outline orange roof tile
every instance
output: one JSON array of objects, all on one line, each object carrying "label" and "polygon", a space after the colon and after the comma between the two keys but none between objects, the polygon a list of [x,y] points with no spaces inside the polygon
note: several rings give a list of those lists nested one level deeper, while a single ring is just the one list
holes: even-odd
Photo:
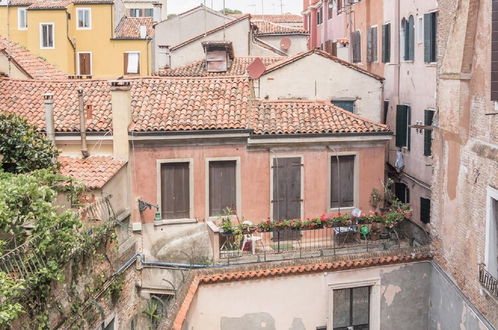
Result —
[{"label": "orange roof tile", "polygon": [[0,112],[17,114],[26,118],[28,122],[42,129],[45,127],[43,93],[53,93],[54,105],[55,129],[59,132],[79,132],[78,86],[83,87],[85,106],[92,106],[92,118],[87,119],[87,130],[95,132],[112,131],[110,84],[106,81],[100,80],[87,81],[83,80],[50,81],[34,80],[22,80],[0,79]]},{"label": "orange roof tile", "polygon": [[152,38],[154,33],[153,22],[153,17],[128,17],[124,16],[121,20],[116,28],[115,35],[115,39],[142,39],[140,36],[140,26],[146,26],[146,38]]},{"label": "orange roof tile", "polygon": [[61,163],[60,174],[73,177],[78,181],[84,184],[88,189],[101,189],[126,163],[126,161],[118,160],[112,157],[98,156],[92,156],[84,159],[62,156],[57,159]]},{"label": "orange roof tile", "polygon": [[283,100],[281,101],[262,101],[256,103],[250,125],[255,134],[266,135],[295,134],[327,134],[389,132],[388,126],[379,124],[351,113],[328,102],[321,101]]},{"label": "orange roof tile", "polygon": [[331,60],[360,72],[379,80],[384,80],[384,78],[349,62],[343,60],[329,54],[321,50],[317,49],[313,49],[306,52],[299,53],[293,56],[289,57],[285,60],[275,63],[269,67],[267,69],[264,74],[274,71],[280,68],[295,62],[301,59],[311,55],[316,54]]},{"label": "orange roof tile", "polygon": [[[203,60],[198,61],[176,68],[165,68],[158,71],[157,75],[161,76],[180,77],[185,77],[228,76],[242,76],[246,75],[247,67],[258,57],[250,56],[246,57],[235,57],[228,72],[207,72],[205,68],[205,61]],[[266,57],[259,57],[266,66],[268,66],[276,62],[283,60],[286,57],[278,56],[270,56]]]},{"label": "orange roof tile", "polygon": [[179,131],[202,130],[237,129],[246,129],[251,87],[249,80],[245,78],[235,77],[220,78],[159,79],[137,80],[132,83],[131,93],[133,113],[133,123],[130,128],[135,131]]},{"label": "orange roof tile", "polygon": [[7,55],[19,69],[26,73],[29,78],[38,79],[50,79],[54,80],[65,79],[67,75],[53,66],[45,60],[35,55],[20,45],[1,36],[0,37],[0,51]]},{"label": "orange roof tile", "polygon": [[251,22],[253,24],[257,27],[257,35],[295,35],[299,34],[304,35],[308,35],[308,32],[305,31],[304,28],[292,27],[274,23],[267,21],[258,20],[252,19]]}]

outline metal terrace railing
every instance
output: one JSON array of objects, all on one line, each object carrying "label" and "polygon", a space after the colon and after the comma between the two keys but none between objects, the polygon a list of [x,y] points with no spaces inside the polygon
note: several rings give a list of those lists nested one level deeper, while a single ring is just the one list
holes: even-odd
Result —
[{"label": "metal terrace railing", "polygon": [[430,243],[430,239],[425,232],[409,220],[393,228],[386,228],[376,236],[371,233],[363,234],[360,229],[361,225],[354,225],[339,227],[327,227],[311,229],[281,229],[268,232],[255,232],[238,235],[218,233],[216,246],[218,250],[217,254],[220,262],[225,263],[261,262],[268,261],[301,258],[317,257],[346,254],[353,254],[372,251],[380,251],[415,246],[426,245]]},{"label": "metal terrace railing", "polygon": [[[36,248],[41,237],[36,235],[30,237],[22,244],[12,249],[0,257],[0,271],[8,273],[13,279],[26,279],[32,274],[38,271],[47,265],[43,257],[36,253]],[[81,220],[87,224],[91,224],[92,221],[98,221],[102,224],[112,222],[117,218],[110,202],[110,196],[106,196],[78,210],[78,214]]]},{"label": "metal terrace railing", "polygon": [[493,296],[498,299],[498,279],[493,276],[486,268],[485,264],[480,264],[479,267],[479,281],[482,286]]}]

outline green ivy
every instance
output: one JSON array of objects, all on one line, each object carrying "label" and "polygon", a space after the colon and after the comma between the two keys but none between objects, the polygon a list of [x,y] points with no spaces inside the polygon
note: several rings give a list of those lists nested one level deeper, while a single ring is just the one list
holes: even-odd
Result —
[{"label": "green ivy", "polygon": [[0,114],[0,153],[3,157],[2,163],[5,171],[15,173],[25,173],[41,169],[54,168],[57,166],[56,159],[59,153],[50,141],[46,139],[45,135],[38,131],[37,127],[28,124],[24,118],[11,114]]}]

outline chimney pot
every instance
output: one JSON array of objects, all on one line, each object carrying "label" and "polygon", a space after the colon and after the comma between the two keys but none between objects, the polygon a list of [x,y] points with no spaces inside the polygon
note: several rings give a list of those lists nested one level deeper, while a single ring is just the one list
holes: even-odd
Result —
[{"label": "chimney pot", "polygon": [[51,93],[45,93],[47,94],[43,94],[43,99],[45,110],[45,120],[46,132],[47,136],[50,141],[55,144],[55,132],[54,117],[53,98],[53,94]]}]

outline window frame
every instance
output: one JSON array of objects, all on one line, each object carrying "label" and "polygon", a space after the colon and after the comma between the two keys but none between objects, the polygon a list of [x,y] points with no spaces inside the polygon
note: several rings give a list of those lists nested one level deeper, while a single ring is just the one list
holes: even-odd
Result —
[{"label": "window frame", "polygon": [[161,170],[162,164],[181,163],[189,163],[189,218],[187,219],[179,218],[181,219],[161,219],[160,221],[168,222],[182,220],[191,220],[195,218],[194,213],[195,210],[194,205],[194,191],[195,187],[194,182],[194,162],[193,158],[169,158],[165,159],[156,159],[156,198],[157,204],[161,213],[161,218],[162,218],[162,208],[161,177]]},{"label": "window frame", "polygon": [[235,179],[236,203],[236,210],[237,214],[229,215],[230,217],[234,219],[238,216],[242,215],[241,189],[241,168],[240,164],[241,160],[239,156],[235,156],[233,157],[206,157],[205,160],[205,212],[207,220],[217,220],[224,216],[223,215],[215,216],[210,216],[210,197],[209,193],[210,183],[210,177],[209,173],[210,167],[209,168],[210,162],[223,161],[236,161],[235,175]]},{"label": "window frame", "polygon": [[[487,187],[486,202],[486,226],[485,245],[484,262],[486,266],[487,271],[497,278],[498,278],[498,259],[498,223],[493,218],[498,211],[498,189],[489,186]],[[494,249],[494,253],[492,253],[491,249]],[[492,204],[496,201],[495,205]],[[493,207],[496,206],[496,209]]]},{"label": "window frame", "polygon": [[[40,25],[40,49],[55,49],[55,23],[51,22],[41,22]],[[43,26],[47,25],[45,26],[51,26],[52,36],[52,46],[48,46],[48,47],[43,46],[43,36],[44,38],[43,31]]]},{"label": "window frame", "polygon": [[[124,66],[125,63],[123,62],[124,70],[124,74],[127,75],[140,75],[141,57],[141,52],[139,51],[125,51],[124,54],[128,54],[127,56],[129,56],[129,54],[135,54],[134,53],[138,54],[138,63],[137,72],[133,72],[133,73],[128,72],[128,65]],[[124,57],[123,60],[124,61]],[[128,59],[127,60],[128,62]]]},{"label": "window frame", "polygon": [[[361,36],[361,32],[360,30],[356,30],[352,32],[354,39],[352,37],[352,46],[351,44],[352,50],[352,60],[351,62],[359,66],[362,62],[362,55]],[[358,56],[355,56],[355,52],[356,54]]]},{"label": "window frame", "polygon": [[[85,7],[81,7],[83,8],[76,8],[76,29],[79,30],[91,30],[92,28],[92,13],[91,8]],[[83,11],[88,11],[88,27],[80,27],[79,24],[79,16],[80,12],[85,12]]]},{"label": "window frame", "polygon": [[[367,30],[367,63],[376,64],[374,63],[379,63],[378,48],[378,25],[371,25]],[[369,48],[369,43],[371,44],[370,49]]]},{"label": "window frame", "polygon": [[[327,329],[334,329],[333,326],[334,306],[333,299],[334,290],[347,289],[351,289],[361,287],[370,286],[369,327],[372,330],[380,330],[380,315],[381,285],[380,278],[369,279],[346,282],[336,282],[328,284],[328,299],[329,301],[327,325]],[[351,272],[352,278],[359,278]]]},{"label": "window frame", "polygon": [[300,177],[301,191],[300,190],[301,207],[300,211],[301,219],[304,219],[304,215],[305,201],[304,196],[305,188],[304,186],[305,182],[304,177],[305,173],[304,168],[304,154],[286,153],[276,153],[272,152],[269,165],[270,171],[270,198],[269,202],[270,210],[269,218],[273,220],[273,205],[272,200],[274,200],[273,189],[274,183],[273,177],[274,171],[273,164],[275,158],[300,158],[302,166],[301,167]]},{"label": "window frame", "polygon": [[[17,12],[18,26],[18,30],[26,30],[28,29],[27,14],[27,7],[21,7],[23,8],[18,8]],[[25,26],[21,26],[21,13],[24,13],[24,20]]]},{"label": "window frame", "polygon": [[345,98],[336,98],[338,99],[332,98],[330,102],[333,103],[331,104],[349,112],[348,110],[336,104],[335,102],[351,102],[353,107],[352,106],[353,110],[351,113],[356,114],[357,112],[357,108],[356,103],[357,99]]},{"label": "window frame", "polygon": [[[77,54],[77,75],[81,76],[82,75],[89,76],[87,75],[92,76],[93,74],[93,53],[89,51],[78,51]],[[80,54],[90,54],[90,74],[81,74],[80,67]]]},{"label": "window frame", "polygon": [[[338,212],[340,208],[341,213],[351,211],[356,208],[359,204],[359,181],[360,170],[359,166],[360,162],[360,153],[357,151],[341,151],[337,152],[328,152],[328,176],[327,199],[327,212],[330,213]],[[349,207],[337,207],[333,208],[331,204],[332,190],[332,159],[336,156],[355,156],[354,161],[354,178],[353,176],[354,181],[353,186],[354,186],[353,199],[353,206]]]}]

